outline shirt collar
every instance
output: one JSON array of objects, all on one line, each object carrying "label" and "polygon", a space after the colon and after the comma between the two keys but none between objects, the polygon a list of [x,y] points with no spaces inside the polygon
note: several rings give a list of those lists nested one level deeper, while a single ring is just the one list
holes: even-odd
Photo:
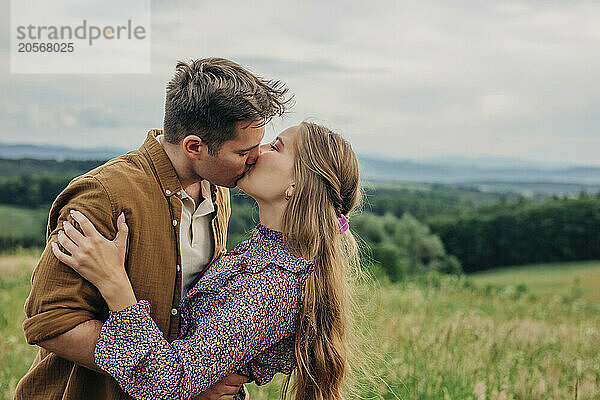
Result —
[{"label": "shirt collar", "polygon": [[147,138],[141,147],[140,150],[147,155],[151,162],[159,183],[164,194],[168,197],[176,194],[181,188],[181,184],[174,168],[169,158],[161,145],[156,138],[156,136],[162,134],[162,130],[155,129],[148,132]]},{"label": "shirt collar", "polygon": [[[197,207],[193,214],[195,216],[203,216],[212,213],[215,209],[211,194],[211,187],[210,183],[206,180],[202,180],[200,184],[201,184],[201,192],[203,200]],[[186,198],[193,202],[195,205],[194,201],[185,190],[181,189],[182,200]]]}]

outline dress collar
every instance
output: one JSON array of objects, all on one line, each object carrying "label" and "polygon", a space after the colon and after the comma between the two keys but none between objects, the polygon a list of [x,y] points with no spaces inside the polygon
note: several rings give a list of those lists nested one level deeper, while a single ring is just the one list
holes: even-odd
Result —
[{"label": "dress collar", "polygon": [[304,272],[312,266],[310,262],[292,253],[292,252],[285,239],[285,235],[281,232],[270,229],[259,223],[252,238],[246,242],[243,242],[234,249],[231,254],[240,254],[245,261],[244,263],[251,271],[257,272],[263,269],[266,265],[271,264],[279,265],[282,268],[297,273]]},{"label": "dress collar", "polygon": [[281,269],[297,274],[306,275],[311,273],[314,269],[313,264],[306,260],[293,254],[284,242],[284,236],[282,232],[272,230],[259,223],[252,238],[240,243],[226,255],[222,257],[208,267],[207,271],[192,289],[188,293],[187,298],[193,297],[200,292],[219,292],[230,281],[232,276],[246,273],[257,274],[269,266],[276,266]]},{"label": "dress collar", "polygon": [[267,227],[262,224],[258,224],[256,228],[258,234],[263,240],[274,243],[284,245],[285,237],[284,239],[284,234],[280,231],[273,230]]}]

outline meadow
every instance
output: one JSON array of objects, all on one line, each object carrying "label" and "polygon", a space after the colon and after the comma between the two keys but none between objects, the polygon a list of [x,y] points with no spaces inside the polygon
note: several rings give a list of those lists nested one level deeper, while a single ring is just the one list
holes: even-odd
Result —
[{"label": "meadow", "polygon": [[[600,262],[580,262],[516,267],[478,274],[466,278],[431,274],[394,284],[384,281],[372,281],[361,288],[361,331],[367,339],[363,353],[368,362],[351,383],[358,393],[350,398],[409,399],[600,399],[600,300],[597,293],[600,282]],[[24,318],[23,304],[29,291],[30,276],[40,250],[21,250],[0,256],[0,399],[11,399],[18,380],[27,370],[37,350],[26,343],[20,326]],[[257,400],[278,398],[278,381],[260,388],[250,384],[251,397]],[[362,377],[366,370],[372,378],[368,381]]]},{"label": "meadow", "polygon": [[44,238],[49,209],[45,208],[32,209],[18,206],[0,204],[0,229],[3,236],[16,238],[36,235]]}]

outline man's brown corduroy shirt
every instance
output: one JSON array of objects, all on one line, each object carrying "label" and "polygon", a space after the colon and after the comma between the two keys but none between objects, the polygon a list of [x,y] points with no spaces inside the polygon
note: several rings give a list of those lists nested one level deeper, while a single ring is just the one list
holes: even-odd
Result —
[{"label": "man's brown corduroy shirt", "polygon": [[[46,233],[47,245],[32,275],[32,289],[25,305],[27,317],[23,326],[28,343],[35,344],[57,336],[88,320],[107,318],[108,309],[99,292],[69,267],[57,260],[51,250],[50,243],[57,240],[58,230],[62,228],[62,221],[67,220],[78,226],[69,215],[69,209],[79,210],[87,216],[101,234],[111,239],[116,235],[116,217],[124,211],[129,229],[126,268],[137,298],[150,300],[153,319],[169,341],[176,339],[179,328],[179,306],[182,282],[179,226],[182,208],[181,193],[182,187],[170,160],[155,136],[162,134],[161,130],[151,130],[141,148],[111,160],[99,167],[73,180],[52,204]],[[36,399],[53,400],[58,399],[97,400],[129,399],[113,378],[92,371],[59,357],[41,347],[31,367],[18,384],[15,399]],[[229,193],[228,189],[211,185],[215,210],[212,221],[214,240],[213,260],[226,252],[226,232],[230,214]]]}]

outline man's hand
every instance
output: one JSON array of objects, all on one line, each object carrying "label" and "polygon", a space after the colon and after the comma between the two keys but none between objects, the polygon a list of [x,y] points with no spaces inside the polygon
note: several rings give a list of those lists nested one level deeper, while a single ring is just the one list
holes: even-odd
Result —
[{"label": "man's hand", "polygon": [[242,387],[246,394],[246,399],[249,399],[249,395],[245,387],[241,386],[249,380],[246,376],[234,374],[228,376],[221,381],[216,383],[193,399],[196,400],[233,400],[235,394],[239,392]]}]

